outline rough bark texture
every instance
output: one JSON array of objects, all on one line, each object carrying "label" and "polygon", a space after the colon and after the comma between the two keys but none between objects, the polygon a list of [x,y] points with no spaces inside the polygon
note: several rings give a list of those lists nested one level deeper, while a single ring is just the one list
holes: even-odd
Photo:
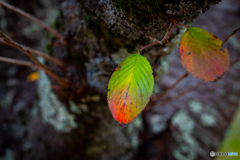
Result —
[{"label": "rough bark texture", "polygon": [[[70,62],[72,62],[72,58],[75,56],[82,68],[78,68],[78,72],[82,72],[81,77],[85,82],[103,93],[106,92],[107,84],[110,76],[117,64],[129,54],[135,52],[141,48],[142,46],[147,44],[146,39],[143,35],[147,34],[158,33],[155,37],[161,39],[165,33],[170,24],[170,23],[191,22],[194,16],[198,15],[201,11],[205,11],[211,3],[212,5],[220,1],[183,1],[178,2],[153,1],[145,2],[141,1],[134,3],[130,1],[120,1],[101,0],[83,1],[72,0],[68,1],[62,1],[61,6],[62,16],[57,20],[56,27],[60,29],[67,38],[68,42],[67,48],[63,48],[59,54],[59,48],[54,48],[51,50],[56,57],[67,57]],[[158,68],[160,59],[167,54],[162,49],[167,47],[172,48],[164,45],[149,51],[146,56],[150,61],[153,66],[154,72]],[[155,12],[155,10],[161,10],[162,17],[159,12]],[[177,31],[176,31],[172,35],[176,35]],[[143,13],[138,15],[138,12]],[[83,85],[80,86],[84,89]],[[144,14],[146,16],[140,16]]]},{"label": "rough bark texture", "polygon": [[[208,159],[209,148],[215,150],[218,145],[231,118],[218,130],[212,130],[216,122],[211,115],[205,115],[210,121],[203,121],[203,127],[198,123],[199,119],[190,117],[191,112],[172,107],[167,108],[159,108],[154,112],[144,112],[143,119],[139,117],[132,123],[125,128],[121,128],[113,119],[108,108],[106,98],[108,82],[117,65],[127,56],[138,51],[142,47],[151,42],[143,36],[150,33],[159,40],[163,37],[170,23],[190,22],[202,11],[206,11],[210,5],[216,4],[219,0],[177,1],[179,0],[153,0],[145,2],[144,0],[133,1],[129,0],[62,0],[60,4],[60,13],[55,22],[55,27],[66,37],[67,45],[63,47],[55,47],[47,44],[47,49],[50,54],[65,61],[67,65],[65,69],[59,69],[52,66],[58,74],[65,78],[72,87],[66,90],[51,90],[49,78],[41,71],[37,87],[34,83],[30,91],[25,95],[27,84],[23,83],[18,95],[20,100],[15,100],[17,104],[11,104],[13,113],[3,107],[2,111],[6,112],[10,115],[19,114],[17,121],[24,121],[19,123],[10,122],[11,130],[6,126],[1,127],[6,140],[12,141],[10,147],[5,140],[2,146],[7,145],[8,149],[0,150],[0,156],[4,157],[8,154],[19,159],[56,159],[60,160],[71,159],[117,159],[121,160],[134,159]],[[164,57],[171,52],[178,43],[179,39],[178,34],[183,31],[180,29],[174,29],[171,35],[171,42],[167,45],[153,47],[143,52],[152,65],[156,84],[162,78],[167,66]],[[23,115],[20,114],[22,100],[35,95],[36,86],[38,98],[30,104],[24,104],[29,108],[22,109]],[[213,141],[206,139],[208,135],[212,136],[212,132],[219,132]],[[58,41],[48,35],[47,40],[53,42]],[[4,124],[12,118],[0,118]],[[205,134],[199,139],[198,130]],[[6,96],[3,96],[4,102],[8,102]],[[24,115],[26,110],[32,113]],[[157,86],[154,92],[158,92],[159,88]],[[193,106],[200,105],[195,101]],[[215,110],[209,110],[210,113],[215,113]],[[159,90],[166,88],[166,86],[162,86]],[[8,135],[9,129],[13,135]],[[17,129],[19,134],[13,134]],[[209,112],[205,107],[204,112]],[[225,122],[219,118],[219,122]],[[215,142],[213,145],[207,143]],[[186,153],[189,148],[190,152]],[[14,146],[15,142],[18,146]]]},{"label": "rough bark texture", "polygon": [[[195,91],[179,99],[162,106],[155,105],[156,108],[150,112],[146,112],[144,115],[144,119],[147,127],[146,131],[148,136],[146,152],[145,154],[152,158],[161,159],[182,159],[186,160],[197,159],[212,159],[209,155],[210,151],[216,151],[224,136],[228,136],[228,132],[224,133],[229,126],[229,123],[233,118],[239,102],[240,88],[239,83],[240,77],[239,73],[240,69],[239,64],[235,64],[232,68],[230,68],[226,76],[218,82],[208,83],[202,86]],[[234,30],[240,26],[240,22],[236,23],[236,19],[240,19],[239,11],[240,9],[240,5],[239,1],[229,0],[231,1],[224,1],[213,7],[205,14],[200,15],[194,23],[192,23],[192,26],[200,27],[219,37],[222,41]],[[169,72],[162,80],[159,88],[164,90],[185,73],[185,70],[179,60],[177,49],[171,56],[169,64]],[[239,47],[240,33],[236,33],[224,46],[228,49],[232,61],[239,57]],[[200,82],[192,76],[189,76],[164,98],[170,98],[192,86],[194,86]]]},{"label": "rough bark texture", "polygon": [[[143,45],[146,45],[148,40],[144,39],[144,34],[158,33],[156,38],[161,39],[172,21],[178,23],[182,21],[189,22],[202,10],[205,11],[208,6],[218,1],[198,1],[186,2],[184,1],[172,3],[168,1],[157,1],[141,2],[121,1],[83,0],[79,1],[75,0],[70,0],[61,2],[61,8],[62,16],[58,18],[56,25],[67,38],[68,42],[68,47],[61,51],[61,56],[66,58],[71,64],[75,63],[74,65],[76,73],[73,77],[79,77],[79,79],[73,79],[69,78],[70,82],[73,86],[72,102],[86,105],[88,109],[87,114],[78,116],[79,120],[78,125],[88,126],[90,130],[82,129],[78,136],[86,140],[86,145],[82,149],[85,157],[114,159],[114,157],[118,159],[132,159],[139,143],[137,138],[138,130],[141,126],[140,118],[135,121],[126,129],[121,129],[112,118],[106,104],[106,99],[107,85],[110,77],[119,62],[131,53],[133,53],[140,49]],[[160,79],[162,73],[160,68],[162,57],[169,53],[177,41],[172,41],[171,44],[153,48],[148,50],[147,54],[144,54],[152,64],[156,81]],[[53,46],[52,51],[55,56],[59,56],[59,49]],[[91,96],[95,97],[99,97],[98,102],[91,100]],[[77,88],[81,89],[75,95],[73,91]],[[88,120],[84,121],[83,116],[86,116]],[[174,36],[180,31],[175,31]],[[100,136],[95,136],[97,132]],[[81,101],[78,100],[81,96]]]}]

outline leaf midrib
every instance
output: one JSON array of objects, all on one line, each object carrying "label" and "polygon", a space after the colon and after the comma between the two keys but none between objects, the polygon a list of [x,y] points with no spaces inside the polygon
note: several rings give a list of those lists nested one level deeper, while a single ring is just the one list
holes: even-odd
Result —
[{"label": "leaf midrib", "polygon": [[129,88],[133,80],[134,75],[136,67],[137,61],[140,55],[138,52],[137,55],[134,66],[132,75],[128,88]]}]

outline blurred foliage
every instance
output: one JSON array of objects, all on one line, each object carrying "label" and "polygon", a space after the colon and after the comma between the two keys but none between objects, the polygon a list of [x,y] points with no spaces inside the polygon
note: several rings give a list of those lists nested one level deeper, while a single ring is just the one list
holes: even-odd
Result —
[{"label": "blurred foliage", "polygon": [[[218,152],[238,152],[238,154],[240,154],[240,141],[239,137],[240,133],[240,103],[236,113],[231,125],[227,133],[225,138],[222,142],[222,144],[219,149]],[[215,158],[215,160],[233,160],[240,159],[239,155],[237,157],[235,156],[227,156],[229,157],[224,156],[220,156]]]}]

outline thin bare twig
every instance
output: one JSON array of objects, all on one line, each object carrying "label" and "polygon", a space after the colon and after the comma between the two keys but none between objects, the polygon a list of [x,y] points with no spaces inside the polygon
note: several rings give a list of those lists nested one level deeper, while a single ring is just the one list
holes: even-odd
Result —
[{"label": "thin bare twig", "polygon": [[235,60],[231,62],[230,67],[232,67],[235,63],[240,62],[240,58],[239,58],[235,59]]},{"label": "thin bare twig", "polygon": [[141,52],[146,48],[152,46],[160,44],[157,42],[154,43],[152,43],[147,45],[143,47],[140,51]]},{"label": "thin bare twig", "polygon": [[34,68],[42,70],[48,74],[50,76],[60,83],[63,87],[68,87],[68,84],[64,84],[67,82],[62,81],[56,74],[50,71],[45,69],[38,65],[33,63],[19,60],[11,59],[12,58],[1,57],[0,55],[0,61],[16,65],[26,66],[27,67]]},{"label": "thin bare twig", "polygon": [[[156,104],[155,107],[152,105],[151,104],[153,103],[150,103],[149,107],[148,107],[145,109],[143,110],[146,111],[150,110],[156,107],[159,107],[166,104],[183,96],[196,89],[202,85],[206,83],[207,82],[200,82],[195,86],[194,86],[183,92],[173,97],[167,99]],[[186,77],[185,76],[186,72],[178,81],[174,83],[174,85],[170,87],[167,91],[169,91],[173,88]],[[160,95],[153,99],[153,102],[163,97],[165,94],[164,93],[162,94]],[[235,63],[240,62],[240,58],[237,59],[232,62],[231,62],[230,66],[233,66]],[[161,95],[162,95],[163,95],[162,97]]]},{"label": "thin bare twig", "polygon": [[1,57],[0,55],[0,61],[16,65],[26,66],[27,67],[40,69],[41,68],[37,65],[33,63],[20,60],[10,59],[12,58]]},{"label": "thin bare twig", "polygon": [[22,47],[24,46],[19,45],[19,44],[12,40],[8,37],[1,31],[0,32],[0,36],[3,37],[4,42],[5,42],[14,46],[18,49],[25,53],[25,54],[31,58],[34,62],[40,66],[42,66],[42,64],[31,54],[29,50],[27,50],[24,48]]},{"label": "thin bare twig", "polygon": [[205,83],[206,82],[199,82],[198,84],[181,93],[175,96],[170,98],[163,101],[156,105],[162,106],[160,105],[163,105],[169,102],[177,99],[183,96],[196,89]]},{"label": "thin bare twig", "polygon": [[13,6],[5,2],[1,1],[0,0],[0,5],[1,5],[15,12],[16,12],[21,15],[33,21],[38,24],[49,32],[56,36],[58,38],[62,41],[64,41],[64,38],[60,33],[53,29],[48,26],[38,19],[31,15],[21,10],[20,9]]},{"label": "thin bare twig", "polygon": [[[185,91],[181,93],[174,97],[169,98],[156,104],[155,106],[159,107],[160,106],[167,104],[167,103],[179,98],[183,96],[196,89],[202,85],[206,83],[207,82],[201,82],[196,85],[197,86],[192,87]],[[161,98],[166,94],[165,92],[168,92],[172,89],[185,78],[188,74],[187,73],[189,72],[186,72],[181,78],[177,80],[177,82],[173,83],[175,84],[170,87],[170,89],[169,87],[166,91],[160,95],[153,98],[153,102],[149,104],[151,105],[148,106],[152,106],[151,104],[157,100]],[[230,67],[232,67],[235,63],[240,62],[240,58],[237,59],[231,62]],[[149,107],[144,110],[146,111],[150,110],[156,107]]]},{"label": "thin bare twig", "polygon": [[154,41],[157,41],[157,39],[150,36],[146,34],[145,36],[150,39]]},{"label": "thin bare twig", "polygon": [[[62,67],[63,65],[64,67],[64,64],[61,60],[50,56],[44,53],[39,51],[23,45],[19,44],[17,45],[21,45],[24,49],[25,48],[31,52],[32,54],[42,57],[51,62],[57,65]],[[18,49],[16,46],[9,43],[5,42],[3,38],[0,38],[0,43],[2,43],[13,47]]]},{"label": "thin bare twig", "polygon": [[156,107],[159,107],[168,103],[181,97],[196,89],[205,83],[206,82],[200,82],[195,86],[194,86],[183,92],[173,97],[167,99],[158,103],[153,106],[153,105],[146,108],[145,111],[151,110],[152,109]]},{"label": "thin bare twig", "polygon": [[2,36],[4,41],[5,42],[11,45],[20,50],[32,59],[36,64],[37,65],[50,76],[55,79],[58,83],[64,87],[68,87],[68,84],[57,75],[53,72],[47,67],[42,64],[34,57],[30,51],[9,38],[10,37],[7,37],[1,30],[0,32],[0,36]]},{"label": "thin bare twig", "polygon": [[56,74],[50,70],[48,68],[47,70],[45,66],[44,68],[42,67],[39,68],[42,70],[47,74],[58,82],[62,87],[67,88],[69,87],[68,83],[66,82],[60,77]]},{"label": "thin bare twig", "polygon": [[[161,45],[165,43],[168,43],[169,38],[170,34],[174,27],[170,25],[168,30],[167,33],[166,33],[161,41],[159,41],[157,42]],[[174,26],[176,26],[175,24]]]},{"label": "thin bare twig", "polygon": [[[172,97],[160,102],[153,106],[152,103],[153,103],[157,100],[161,98],[165,95],[166,95],[166,92],[169,92],[171,90],[179,83],[185,78],[185,74],[187,74],[186,72],[181,78],[176,81],[178,82],[176,82],[169,88],[163,93],[157,96],[152,99],[154,101],[148,105],[150,107],[148,107],[143,111],[147,111],[153,109],[153,108],[161,106],[170,102],[183,96],[196,89],[202,85],[206,83],[205,82],[201,82],[196,85],[197,86],[192,87],[185,91],[181,93],[176,96]],[[230,35],[223,41],[222,45],[232,36],[237,32],[240,30],[240,26],[239,28],[233,31],[231,35]],[[237,59],[231,62],[230,67],[232,67],[235,63],[240,62],[240,58]],[[177,24],[172,26],[173,27],[177,25],[181,25],[187,27],[186,25],[182,24]],[[150,39],[153,39],[151,36]],[[148,35],[147,37],[149,38]]]},{"label": "thin bare twig", "polygon": [[161,41],[160,41],[156,39],[151,37],[151,36],[146,35],[146,37],[151,39],[155,41],[154,43],[144,46],[140,51],[141,52],[146,48],[150,46],[157,45],[163,45],[164,43],[168,43],[168,40],[171,32],[175,26],[183,26],[187,28],[189,26],[187,26],[183,24],[177,24],[173,25],[170,25],[168,30]]},{"label": "thin bare twig", "polygon": [[223,41],[222,45],[232,36],[237,32],[240,30],[240,26],[239,28],[233,31],[232,34],[231,34]]},{"label": "thin bare twig", "polygon": [[164,96],[178,84],[184,79],[188,76],[189,73],[187,72],[182,76],[170,87],[162,93],[161,94],[154,97],[152,99],[153,102],[163,97]]}]

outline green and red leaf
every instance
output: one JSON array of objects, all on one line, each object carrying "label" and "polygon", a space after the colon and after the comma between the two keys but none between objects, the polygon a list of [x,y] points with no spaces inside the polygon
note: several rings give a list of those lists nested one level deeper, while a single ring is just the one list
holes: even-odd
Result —
[{"label": "green and red leaf", "polygon": [[144,57],[138,53],[131,55],[121,62],[113,74],[110,80],[108,88],[108,104],[114,118],[121,124],[127,124],[134,120],[141,112],[144,108],[148,102],[153,91],[154,81],[152,73],[152,69],[148,60]]},{"label": "green and red leaf", "polygon": [[226,48],[222,48],[222,41],[214,35],[200,28],[194,27],[188,27],[186,31],[183,35],[181,39],[180,46],[179,50],[182,63],[185,68],[198,79],[206,81],[213,81],[217,80],[222,77],[223,74],[228,70],[229,64],[229,57],[228,52]]}]

